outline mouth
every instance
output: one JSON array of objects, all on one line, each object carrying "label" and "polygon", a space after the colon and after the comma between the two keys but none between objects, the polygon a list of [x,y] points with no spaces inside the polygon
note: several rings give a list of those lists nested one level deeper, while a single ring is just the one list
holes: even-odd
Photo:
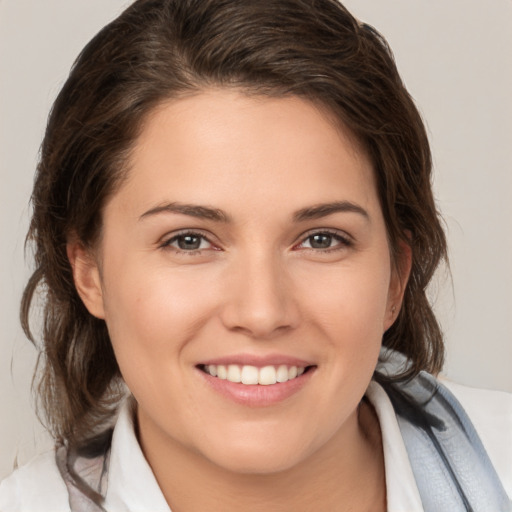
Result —
[{"label": "mouth", "polygon": [[273,354],[259,355],[239,353],[219,357],[215,359],[205,360],[196,365],[196,370],[210,389],[231,401],[237,404],[250,407],[266,407],[279,404],[301,393],[304,388],[311,389],[309,384],[318,367],[311,361],[284,354]]},{"label": "mouth", "polygon": [[207,365],[198,365],[198,369],[213,378],[247,386],[269,386],[277,384],[281,384],[298,379],[303,375],[313,370],[315,365],[306,366],[284,365],[269,365],[261,367],[250,365],[243,365],[231,364],[227,365],[217,364],[209,364]]}]

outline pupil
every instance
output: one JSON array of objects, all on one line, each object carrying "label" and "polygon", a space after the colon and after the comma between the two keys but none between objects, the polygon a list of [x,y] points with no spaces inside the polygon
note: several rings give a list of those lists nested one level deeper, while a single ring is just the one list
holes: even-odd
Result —
[{"label": "pupil", "polygon": [[322,234],[312,235],[312,239],[311,246],[314,248],[329,248],[331,244],[332,239],[332,235]]},{"label": "pupil", "polygon": [[200,237],[189,235],[185,235],[181,237],[180,237],[178,241],[178,246],[179,244],[180,249],[190,250],[191,249],[198,249],[200,245]]}]

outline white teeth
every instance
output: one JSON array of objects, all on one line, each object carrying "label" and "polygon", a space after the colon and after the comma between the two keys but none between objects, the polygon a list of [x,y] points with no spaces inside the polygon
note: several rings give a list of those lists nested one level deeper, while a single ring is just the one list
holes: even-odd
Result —
[{"label": "white teeth", "polygon": [[262,385],[269,385],[274,384],[277,382],[276,377],[276,371],[274,367],[272,366],[267,366],[260,369],[259,374],[258,383]]},{"label": "white teeth", "polygon": [[[227,378],[227,371],[226,367],[222,365],[218,365],[217,368],[217,377],[221,379],[226,380]],[[210,367],[211,369],[211,364]]]},{"label": "white teeth", "polygon": [[246,365],[242,367],[241,374],[241,381],[243,384],[250,385],[258,384],[259,372],[257,367],[251,366]]},{"label": "white teeth", "polygon": [[207,365],[203,368],[207,373],[214,377],[236,383],[241,383],[247,385],[272,385],[278,383],[283,383],[298,377],[304,373],[305,369],[304,367],[281,365],[276,368],[275,366],[267,366],[260,368],[249,365],[241,366],[234,364],[227,365]]},{"label": "white teeth", "polygon": [[241,372],[239,366],[235,365],[229,365],[227,371],[227,380],[237,383],[241,382]]},{"label": "white teeth", "polygon": [[288,369],[286,365],[282,365],[278,367],[276,374],[276,381],[282,383],[288,381]]}]

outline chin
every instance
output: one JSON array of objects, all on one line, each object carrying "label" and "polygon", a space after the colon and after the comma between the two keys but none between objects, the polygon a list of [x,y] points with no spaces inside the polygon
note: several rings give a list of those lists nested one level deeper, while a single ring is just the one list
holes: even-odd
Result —
[{"label": "chin", "polygon": [[231,439],[227,446],[225,438],[218,446],[218,450],[212,451],[211,444],[207,453],[202,453],[215,465],[233,473],[250,475],[265,475],[287,471],[298,465],[311,455],[311,451],[305,447],[306,443],[291,439],[283,440],[280,435],[275,439],[258,440],[257,436],[254,436],[251,443],[246,436],[240,439]]},{"label": "chin", "polygon": [[232,473],[243,475],[269,475],[287,471],[296,466],[300,463],[301,459],[297,454],[280,454],[270,453],[266,450],[260,450],[258,454],[253,452],[249,453],[243,453],[223,454],[223,457],[216,460],[210,460],[215,464]]}]

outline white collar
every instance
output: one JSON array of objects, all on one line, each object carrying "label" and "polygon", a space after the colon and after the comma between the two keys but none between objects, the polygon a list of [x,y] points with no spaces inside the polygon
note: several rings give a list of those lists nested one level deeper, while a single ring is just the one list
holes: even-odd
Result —
[{"label": "white collar", "polygon": [[152,471],[142,452],[135,433],[134,416],[134,408],[135,402],[133,398],[129,398],[122,404],[113,434],[110,457],[107,493],[104,506],[106,510],[114,510],[132,512],[150,511],[155,512],[171,512]]},{"label": "white collar", "polygon": [[[122,405],[114,431],[111,448],[107,494],[105,504],[106,510],[123,510],[127,512],[137,512],[149,510],[153,512],[171,512],[152,471],[143,454],[135,434],[134,417],[134,399],[129,399]],[[423,512],[421,500],[393,407],[383,388],[373,380],[369,385],[366,395],[375,410],[379,420],[382,436],[385,466],[387,494],[387,512]]]}]

